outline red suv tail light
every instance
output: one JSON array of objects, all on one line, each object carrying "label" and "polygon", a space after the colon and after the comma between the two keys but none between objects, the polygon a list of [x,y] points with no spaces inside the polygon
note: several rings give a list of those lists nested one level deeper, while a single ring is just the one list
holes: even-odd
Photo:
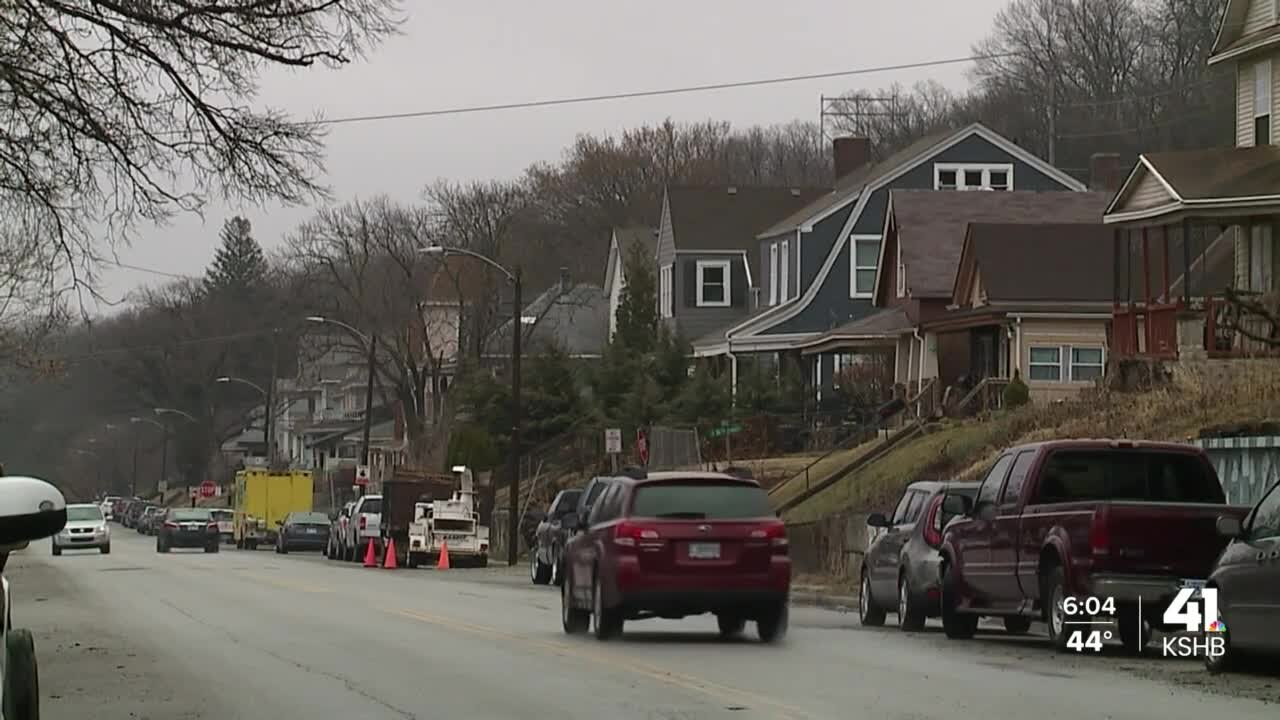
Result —
[{"label": "red suv tail light", "polygon": [[651,527],[635,523],[624,521],[615,526],[614,539],[614,544],[625,548],[646,547],[661,547],[665,542],[657,530]]},{"label": "red suv tail light", "polygon": [[767,523],[761,528],[750,531],[750,536],[753,540],[760,539],[768,539],[772,554],[779,555],[788,555],[789,545],[784,522],[779,521]]},{"label": "red suv tail light", "polygon": [[218,524],[215,520],[206,524],[206,531],[211,532],[218,532]]},{"label": "red suv tail light", "polygon": [[939,494],[932,502],[928,512],[923,530],[923,539],[930,547],[937,548],[941,546],[943,538],[941,524],[941,508],[944,496],[943,494]]},{"label": "red suv tail light", "polygon": [[164,523],[164,527],[167,528],[176,530],[180,526],[175,522],[168,521]]},{"label": "red suv tail light", "polygon": [[1089,545],[1094,558],[1110,556],[1111,541],[1108,520],[1107,506],[1105,505],[1095,511],[1089,534]]}]

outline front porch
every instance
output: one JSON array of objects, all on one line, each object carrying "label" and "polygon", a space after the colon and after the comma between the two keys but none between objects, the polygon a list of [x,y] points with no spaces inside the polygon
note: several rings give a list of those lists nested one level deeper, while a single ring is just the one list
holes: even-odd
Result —
[{"label": "front porch", "polygon": [[1280,215],[1280,150],[1268,146],[1143,155],[1103,218],[1114,230],[1115,263],[1112,320],[1108,341],[1112,360],[1182,361],[1212,358],[1280,357],[1280,331],[1276,321],[1280,303],[1280,258],[1275,241]]}]

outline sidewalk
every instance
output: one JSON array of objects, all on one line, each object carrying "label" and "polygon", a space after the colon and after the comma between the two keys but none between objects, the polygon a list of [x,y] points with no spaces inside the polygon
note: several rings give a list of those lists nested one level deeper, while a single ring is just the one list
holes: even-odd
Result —
[{"label": "sidewalk", "polygon": [[844,612],[857,612],[859,598],[847,589],[823,584],[792,583],[790,598],[792,603],[798,605],[819,607]]}]

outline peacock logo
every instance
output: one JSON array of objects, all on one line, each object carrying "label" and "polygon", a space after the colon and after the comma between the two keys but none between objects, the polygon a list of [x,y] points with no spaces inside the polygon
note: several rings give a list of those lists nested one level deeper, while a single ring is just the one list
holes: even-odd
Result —
[{"label": "peacock logo", "polygon": [[1207,626],[1206,631],[1210,633],[1224,633],[1226,629],[1225,623],[1219,619],[1212,622]]}]

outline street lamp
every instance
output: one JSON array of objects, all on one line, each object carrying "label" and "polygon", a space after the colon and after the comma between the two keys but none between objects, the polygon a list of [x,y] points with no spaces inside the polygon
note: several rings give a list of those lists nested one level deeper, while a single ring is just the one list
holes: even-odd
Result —
[{"label": "street lamp", "polygon": [[[136,431],[133,438],[132,459],[131,497],[137,497],[137,487],[136,483],[138,471],[138,434]],[[163,424],[155,420],[144,417],[133,416],[130,419],[131,424],[149,424],[161,429],[165,434],[165,438],[167,442],[167,427]],[[167,453],[167,444],[165,450],[162,454],[161,477],[162,479],[166,471]]]},{"label": "street lamp", "polygon": [[364,419],[363,420],[361,453],[363,465],[368,466],[370,462],[370,441],[377,337],[367,335],[351,325],[339,320],[322,316],[308,316],[306,320],[313,323],[333,325],[344,329],[359,339],[366,345],[368,352]]},{"label": "street lamp", "polygon": [[272,421],[274,413],[272,392],[275,382],[271,382],[266,389],[256,383],[247,379],[229,376],[216,378],[215,382],[222,384],[236,383],[248,386],[258,391],[264,398],[264,439],[266,444],[267,464],[271,466],[274,459],[274,438],[272,432]]},{"label": "street lamp", "polygon": [[[167,464],[169,433],[169,427],[167,423],[157,422],[156,424],[160,426],[162,430],[162,460],[160,481],[165,482],[167,488]],[[175,415],[182,417],[193,423],[198,424],[199,420],[189,413],[175,408],[166,408],[158,407],[153,409],[153,413],[158,416]],[[157,484],[157,491],[159,491],[159,481]]]},{"label": "street lamp", "polygon": [[518,508],[519,468],[521,456],[521,426],[522,422],[521,383],[521,351],[523,324],[521,269],[517,266],[514,273],[489,256],[464,248],[431,245],[419,249],[422,253],[433,256],[463,255],[479,260],[502,273],[512,285],[513,293],[512,312],[511,405],[511,432],[509,464],[509,489],[508,506],[509,516],[508,539],[508,563],[514,566],[517,561],[519,526]]}]

